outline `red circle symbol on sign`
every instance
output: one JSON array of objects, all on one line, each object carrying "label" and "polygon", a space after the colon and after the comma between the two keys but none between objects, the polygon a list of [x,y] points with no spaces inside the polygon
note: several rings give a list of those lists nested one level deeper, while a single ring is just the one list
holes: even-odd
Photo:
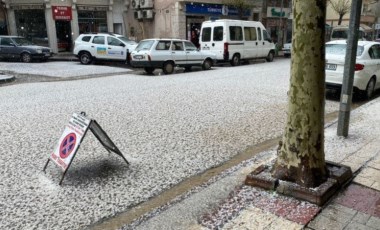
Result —
[{"label": "red circle symbol on sign", "polygon": [[64,159],[66,158],[71,154],[75,147],[76,143],[76,137],[75,133],[70,133],[63,139],[61,143],[59,152],[60,154],[60,158]]}]

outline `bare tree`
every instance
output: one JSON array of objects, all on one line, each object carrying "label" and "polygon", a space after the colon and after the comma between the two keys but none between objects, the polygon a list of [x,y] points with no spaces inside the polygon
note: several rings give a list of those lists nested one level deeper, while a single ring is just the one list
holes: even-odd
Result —
[{"label": "bare tree", "polygon": [[325,93],[325,53],[324,49],[325,37],[326,0],[293,0],[293,37],[290,88],[288,95],[288,112],[286,125],[284,134],[279,146],[277,159],[272,171],[272,176],[278,179],[293,182],[305,187],[315,188],[327,180],[328,171],[326,165],[324,151],[324,115]]},{"label": "bare tree", "polygon": [[351,7],[351,0],[328,0],[328,2],[331,6],[332,9],[339,15],[338,24],[339,25],[341,25],[342,20],[344,15],[345,15],[350,11]]},{"label": "bare tree", "polygon": [[236,8],[238,12],[238,15],[240,19],[243,19],[246,11],[252,9],[254,5],[252,0],[222,0],[223,4],[227,6]]},{"label": "bare tree", "polygon": [[376,17],[380,17],[380,1],[377,1],[375,4],[374,2],[370,9],[371,13],[372,11],[375,16]]}]

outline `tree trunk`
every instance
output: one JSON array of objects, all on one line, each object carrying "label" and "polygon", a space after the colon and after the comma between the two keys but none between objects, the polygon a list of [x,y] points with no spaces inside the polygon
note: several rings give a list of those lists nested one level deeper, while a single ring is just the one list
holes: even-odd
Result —
[{"label": "tree trunk", "polygon": [[341,25],[344,14],[339,14],[338,25]]},{"label": "tree trunk", "polygon": [[288,107],[287,121],[285,131],[282,140],[278,149],[278,154],[276,162],[272,171],[272,177],[279,179],[294,182],[302,186],[309,187],[317,187],[327,179],[327,172],[324,153],[324,116],[325,94],[325,75],[324,71],[325,65],[324,48],[325,38],[325,18],[326,0],[295,0],[293,3],[293,39],[292,50],[291,73]]}]

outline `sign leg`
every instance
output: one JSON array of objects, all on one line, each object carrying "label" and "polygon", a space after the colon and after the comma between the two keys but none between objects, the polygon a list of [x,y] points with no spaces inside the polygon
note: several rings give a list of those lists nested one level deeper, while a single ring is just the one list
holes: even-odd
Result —
[{"label": "sign leg", "polygon": [[49,157],[43,169],[44,173],[47,167],[49,162],[50,162],[50,158]]},{"label": "sign leg", "polygon": [[63,174],[59,183],[59,185],[61,185],[65,175],[67,171],[66,169]]}]

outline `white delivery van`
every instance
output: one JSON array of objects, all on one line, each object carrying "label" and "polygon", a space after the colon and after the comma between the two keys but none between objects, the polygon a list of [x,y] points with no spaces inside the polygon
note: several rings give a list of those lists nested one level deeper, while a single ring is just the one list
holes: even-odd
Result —
[{"label": "white delivery van", "polygon": [[[332,28],[330,39],[331,41],[338,40],[344,40],[348,39],[349,30],[349,26],[337,26]],[[367,39],[367,35],[365,30],[361,27],[359,27],[358,38],[359,41],[366,41]]]},{"label": "white delivery van", "polygon": [[217,62],[229,62],[234,66],[239,65],[242,60],[246,60],[258,58],[264,58],[269,62],[273,61],[275,53],[275,46],[268,34],[265,28],[261,22],[253,21],[232,20],[228,19],[220,19],[222,20],[203,21],[200,36],[200,49],[210,51],[216,54]]}]

